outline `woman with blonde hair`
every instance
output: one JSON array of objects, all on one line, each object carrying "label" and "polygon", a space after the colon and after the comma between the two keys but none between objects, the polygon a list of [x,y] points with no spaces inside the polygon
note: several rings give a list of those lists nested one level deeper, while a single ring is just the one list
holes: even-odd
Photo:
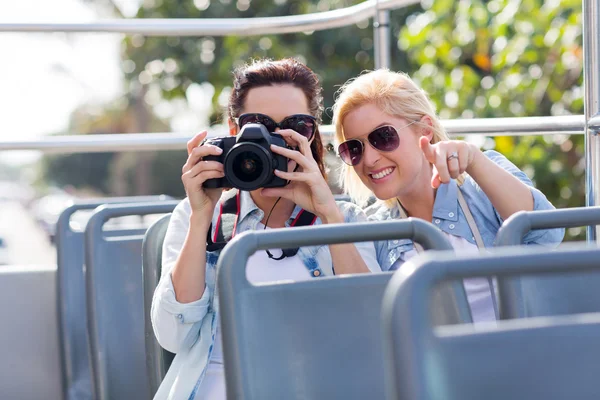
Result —
[{"label": "woman with blonde hair", "polygon": [[[408,75],[387,70],[376,70],[362,75],[348,82],[340,89],[333,110],[338,154],[344,163],[341,175],[342,187],[359,204],[373,195],[380,200],[368,208],[367,213],[372,221],[411,217],[419,218],[433,223],[445,233],[456,251],[469,252],[492,246],[497,232],[504,220],[519,211],[546,210],[554,208],[541,191],[534,188],[530,179],[504,156],[494,151],[483,152],[474,144],[459,140],[449,140],[426,93],[413,82]],[[474,321],[487,321],[497,319],[497,314],[489,280],[476,278],[464,281]],[[394,270],[419,251],[410,240],[394,240],[375,243],[379,263],[383,271]],[[563,229],[530,231],[523,240],[527,244],[539,244],[554,245],[560,242],[565,234]]]}]

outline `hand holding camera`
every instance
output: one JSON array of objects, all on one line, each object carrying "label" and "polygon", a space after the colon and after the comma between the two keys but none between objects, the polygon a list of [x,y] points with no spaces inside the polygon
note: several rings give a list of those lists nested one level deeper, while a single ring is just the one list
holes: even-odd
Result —
[{"label": "hand holding camera", "polygon": [[212,218],[213,211],[222,193],[222,188],[212,189],[204,188],[203,185],[207,180],[214,179],[221,179],[224,175],[224,169],[221,163],[214,161],[207,161],[206,158],[220,155],[223,151],[219,147],[208,145],[199,145],[206,138],[207,132],[205,131],[192,138],[187,144],[188,154],[188,158],[182,169],[182,179],[193,214],[199,214],[205,219],[210,222]]},{"label": "hand holding camera", "polygon": [[298,168],[293,171],[286,171],[274,170],[276,176],[290,182],[286,187],[276,188],[267,188],[260,191],[263,196],[287,198],[296,204],[318,216],[324,223],[343,223],[344,219],[336,203],[328,184],[312,154],[310,142],[306,137],[291,129],[283,129],[277,133],[284,138],[288,145],[298,149],[294,151],[287,147],[270,146],[273,152],[295,162]]}]

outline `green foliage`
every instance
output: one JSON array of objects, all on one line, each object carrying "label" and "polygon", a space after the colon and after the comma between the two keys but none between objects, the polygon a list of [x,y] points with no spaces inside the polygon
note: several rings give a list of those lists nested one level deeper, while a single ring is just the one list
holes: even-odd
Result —
[{"label": "green foliage", "polygon": [[[478,0],[460,1],[438,0],[425,3],[423,10],[408,17],[399,37],[399,46],[408,53],[414,72],[412,76],[430,95],[437,107],[442,118],[471,118],[563,115],[583,113],[581,10],[581,2],[572,0],[543,1],[539,0]],[[521,137],[499,137],[488,141],[487,147],[493,147],[508,157],[526,172],[557,207],[584,206],[583,136],[556,136],[552,137],[526,136]],[[566,237],[581,239],[583,231],[575,228]]]},{"label": "green foliage", "polygon": [[110,163],[114,155],[113,153],[92,153],[90,154],[77,154],[46,156],[42,161],[42,169],[44,172],[42,180],[45,184],[53,186],[71,185],[76,188],[91,188],[102,193],[110,193],[108,173]]},{"label": "green foliage", "polygon": [[[232,77],[231,72],[234,67],[251,59],[267,57],[275,59],[286,57],[297,57],[304,61],[320,76],[324,89],[325,107],[333,106],[334,92],[340,84],[357,75],[364,69],[373,69],[373,30],[369,20],[354,26],[325,31],[291,34],[239,37],[149,37],[133,36],[124,40],[123,63],[130,89],[134,90],[142,84],[160,88],[163,97],[167,99],[185,97],[187,88],[193,83],[211,82],[215,89],[213,98],[214,112],[210,119],[213,123],[219,120],[226,100],[219,102],[219,97],[231,85]],[[241,18],[282,16],[315,12],[345,7],[362,2],[359,0],[323,0],[319,1],[291,0],[239,0],[235,3],[228,0],[215,1],[203,0],[155,1],[144,4],[138,13],[137,18]],[[397,36],[409,8],[393,12],[392,29]],[[394,49],[392,56],[396,67],[405,67],[405,61],[398,49]],[[325,123],[330,122],[330,115],[324,115]]]}]

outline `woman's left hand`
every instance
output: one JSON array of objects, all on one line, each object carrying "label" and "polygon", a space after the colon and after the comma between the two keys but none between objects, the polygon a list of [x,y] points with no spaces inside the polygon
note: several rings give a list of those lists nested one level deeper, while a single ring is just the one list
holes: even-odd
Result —
[{"label": "woman's left hand", "polygon": [[298,151],[271,144],[271,149],[274,153],[284,156],[299,165],[295,172],[286,172],[275,170],[275,175],[291,182],[284,187],[278,188],[266,188],[262,190],[261,195],[272,197],[281,197],[292,201],[304,209],[313,213],[325,223],[340,223],[344,221],[343,217],[335,201],[334,197],[313,156],[307,138],[290,129],[277,131],[284,139],[288,145],[297,147]]},{"label": "woman's left hand", "polygon": [[422,151],[426,158],[433,166],[433,171],[431,183],[433,188],[437,188],[443,183],[449,183],[451,179],[456,179],[461,174],[465,172],[472,167],[477,156],[482,154],[478,147],[464,141],[449,140],[431,144],[427,137],[421,137],[419,143]]}]

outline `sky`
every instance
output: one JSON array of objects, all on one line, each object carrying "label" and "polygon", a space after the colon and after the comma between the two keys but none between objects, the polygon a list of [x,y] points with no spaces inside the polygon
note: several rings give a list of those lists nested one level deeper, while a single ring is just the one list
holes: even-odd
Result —
[{"label": "sky", "polygon": [[[26,140],[40,137],[47,134],[63,131],[67,128],[70,113],[81,103],[105,103],[118,96],[122,89],[122,76],[119,57],[121,35],[113,34],[14,33],[0,33],[0,140]],[[0,0],[0,23],[13,22],[86,22],[98,19],[93,8],[76,0]],[[24,156],[32,158],[31,154],[5,152],[0,154],[0,160],[12,163]],[[123,4],[135,5],[138,0],[120,0]]]},{"label": "sky", "polygon": [[[123,92],[123,75],[121,67],[120,50],[123,34],[57,33],[0,33],[0,140],[29,140],[39,138],[51,133],[66,132],[70,114],[81,104],[108,104]],[[93,22],[107,17],[98,15],[98,10],[80,0],[0,0],[0,23],[37,22]],[[193,84],[187,89],[186,98],[170,102],[163,101],[153,105],[156,115],[170,121],[172,131],[193,133],[207,126],[214,88],[207,82],[199,84]],[[39,152],[13,152],[0,152],[0,162],[19,165],[36,160],[40,156]],[[126,19],[134,17],[142,0],[113,0]]]}]

